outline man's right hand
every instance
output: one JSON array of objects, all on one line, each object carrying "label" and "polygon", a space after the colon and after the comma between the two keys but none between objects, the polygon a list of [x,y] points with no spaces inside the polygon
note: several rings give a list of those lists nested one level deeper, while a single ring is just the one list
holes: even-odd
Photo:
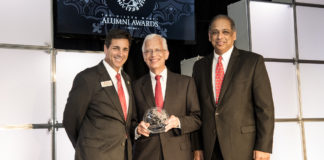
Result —
[{"label": "man's right hand", "polygon": [[137,127],[137,133],[141,135],[143,135],[147,137],[149,137],[150,131],[149,132],[148,127],[151,125],[148,123],[143,122],[145,121],[141,121]]},{"label": "man's right hand", "polygon": [[194,160],[204,160],[203,153],[203,151],[201,150],[195,150],[194,153]]}]

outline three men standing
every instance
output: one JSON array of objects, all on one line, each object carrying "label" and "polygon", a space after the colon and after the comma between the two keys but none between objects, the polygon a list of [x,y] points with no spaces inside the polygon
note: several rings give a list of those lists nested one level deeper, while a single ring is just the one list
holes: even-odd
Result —
[{"label": "three men standing", "polygon": [[[120,30],[111,30],[107,36],[104,49],[106,56],[105,60],[96,66],[80,72],[76,77],[66,105],[63,122],[67,133],[76,151],[75,159],[86,160],[91,159],[102,160],[106,159],[123,160],[132,159],[130,132],[135,132],[135,137],[133,149],[133,160],[167,160],[171,159],[184,160],[193,159],[192,150],[195,149],[195,158],[210,160],[269,160],[273,142],[274,118],[274,109],[270,84],[263,57],[257,54],[237,49],[234,45],[236,38],[236,32],[235,25],[232,19],[224,15],[219,15],[212,20],[208,32],[209,40],[214,48],[214,53],[196,62],[193,71],[193,78],[188,77],[173,73],[166,68],[165,63],[169,56],[166,39],[156,34],[149,34],[144,40],[142,48],[143,58],[150,70],[149,74],[145,75],[135,82],[132,90],[129,77],[121,69],[128,56],[130,41],[130,36],[127,32]],[[170,116],[166,123],[165,132],[156,134],[150,134],[148,123],[141,121],[146,111],[156,106],[159,110],[165,110]],[[193,143],[189,135],[198,130],[198,134],[194,134]],[[131,126],[138,126],[132,131]]]}]

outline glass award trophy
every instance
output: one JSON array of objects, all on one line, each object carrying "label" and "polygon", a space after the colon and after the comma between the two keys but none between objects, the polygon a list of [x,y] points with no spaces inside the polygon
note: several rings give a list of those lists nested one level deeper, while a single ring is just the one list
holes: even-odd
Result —
[{"label": "glass award trophy", "polygon": [[165,128],[166,124],[165,123],[169,116],[164,109],[160,110],[161,109],[157,109],[157,107],[154,107],[146,111],[145,115],[144,113],[143,121],[150,124],[150,126],[148,128],[149,131],[154,134],[156,133],[160,133],[165,132]]}]

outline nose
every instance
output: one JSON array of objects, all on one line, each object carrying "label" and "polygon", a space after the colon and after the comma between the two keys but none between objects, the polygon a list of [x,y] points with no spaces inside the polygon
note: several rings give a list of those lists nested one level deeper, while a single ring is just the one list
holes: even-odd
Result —
[{"label": "nose", "polygon": [[217,36],[217,39],[221,39],[223,36],[222,32],[221,34],[220,32]]},{"label": "nose", "polygon": [[158,51],[154,50],[153,51],[151,54],[153,57],[158,55],[159,54]]},{"label": "nose", "polygon": [[124,50],[119,50],[118,55],[120,56],[124,55],[128,53],[128,51]]},{"label": "nose", "polygon": [[116,55],[120,56],[121,55],[123,51],[119,50],[116,52]]}]

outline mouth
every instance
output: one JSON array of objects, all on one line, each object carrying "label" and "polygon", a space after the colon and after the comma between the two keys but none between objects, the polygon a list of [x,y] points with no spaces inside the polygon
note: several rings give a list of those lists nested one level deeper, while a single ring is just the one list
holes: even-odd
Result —
[{"label": "mouth", "polygon": [[117,62],[122,62],[123,60],[124,59],[120,56],[116,56],[115,58],[114,56],[114,60]]},{"label": "mouth", "polygon": [[159,59],[150,59],[150,62],[154,63],[159,61]]},{"label": "mouth", "polygon": [[222,46],[226,43],[225,42],[217,41],[216,44],[218,46]]}]

